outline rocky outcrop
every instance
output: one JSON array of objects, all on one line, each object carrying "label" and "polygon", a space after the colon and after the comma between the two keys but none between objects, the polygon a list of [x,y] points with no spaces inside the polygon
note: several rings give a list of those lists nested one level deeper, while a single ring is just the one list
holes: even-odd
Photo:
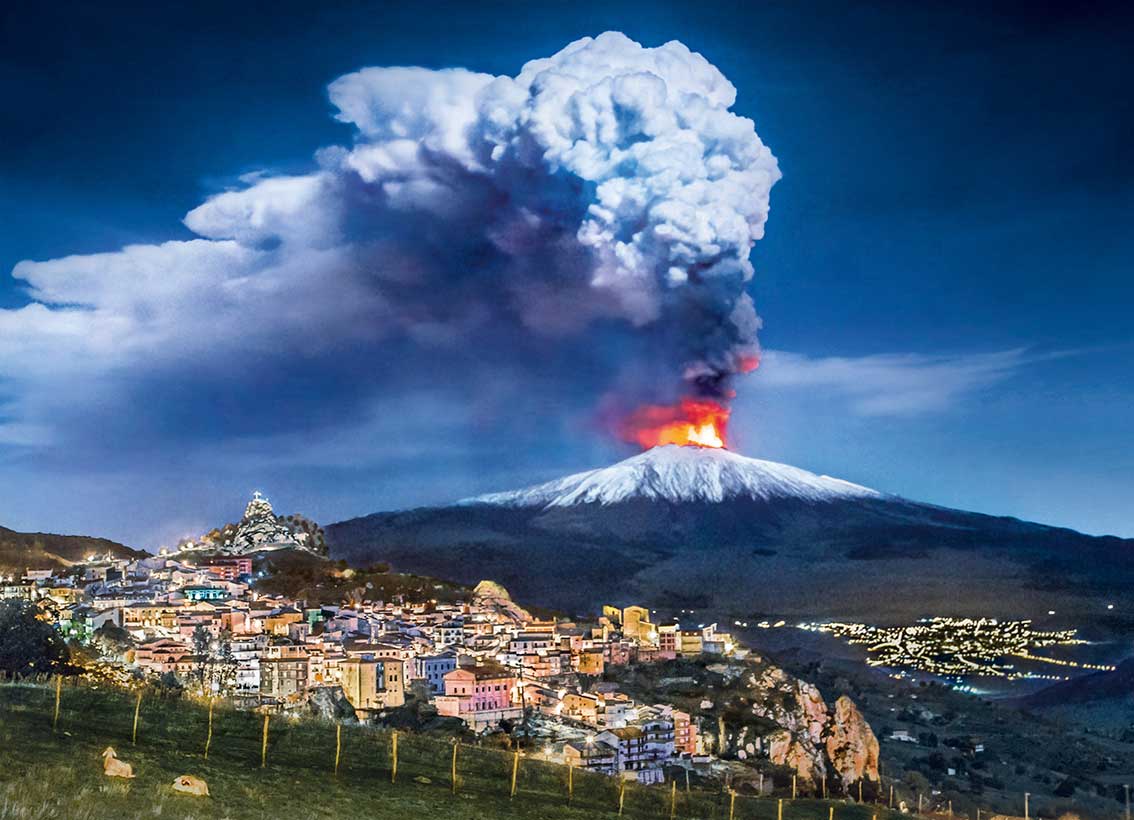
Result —
[{"label": "rocky outcrop", "polygon": [[499,583],[489,580],[482,580],[474,588],[472,597],[474,603],[479,606],[489,608],[510,618],[518,623],[532,620],[531,614],[512,600],[507,590]]},{"label": "rocky outcrop", "polygon": [[826,777],[826,765],[821,748],[797,737],[787,730],[779,730],[768,737],[768,757],[774,763],[792,768],[803,785],[820,783]]},{"label": "rocky outcrop", "polygon": [[355,720],[355,711],[340,686],[328,687],[324,686],[313,689],[307,705],[310,712],[325,720]]},{"label": "rocky outcrop", "polygon": [[851,699],[844,695],[838,698],[832,712],[815,685],[797,679],[777,667],[769,666],[754,674],[749,682],[756,697],[752,709],[755,714],[776,724],[779,728],[764,738],[769,761],[793,769],[804,788],[816,787],[831,775],[846,789],[859,780],[878,781],[879,744],[871,729]]},{"label": "rocky outcrop", "polygon": [[833,771],[846,789],[859,780],[879,781],[879,747],[878,740],[852,700],[843,694],[836,701],[826,739],[826,752]]},{"label": "rocky outcrop", "polygon": [[752,709],[754,713],[777,724],[781,728],[767,738],[769,759],[776,764],[791,767],[803,783],[814,785],[827,777],[827,763],[824,752],[823,740],[830,718],[826,704],[817,688],[812,684],[796,679],[777,667],[768,667],[759,675],[753,675],[752,687],[760,694]]},{"label": "rocky outcrop", "polygon": [[295,549],[311,552],[320,555],[326,555],[326,543],[323,531],[318,525],[301,515],[277,516],[267,498],[256,491],[247,505],[242,520],[236,524],[228,524],[221,528],[213,530],[195,541],[183,541],[177,549],[182,552],[193,551],[218,552],[223,554],[240,555],[266,550]]}]

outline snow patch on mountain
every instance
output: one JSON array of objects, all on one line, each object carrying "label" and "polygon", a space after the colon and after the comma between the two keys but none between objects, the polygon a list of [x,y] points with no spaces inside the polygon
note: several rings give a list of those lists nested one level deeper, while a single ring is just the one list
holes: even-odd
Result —
[{"label": "snow patch on mountain", "polygon": [[877,491],[842,480],[816,474],[784,464],[746,457],[725,450],[692,446],[667,445],[654,448],[608,467],[576,474],[524,489],[490,494],[463,500],[458,504],[551,508],[593,503],[608,505],[639,499],[673,502],[718,502],[735,498],[766,500],[785,498],[818,501],[882,496]]}]

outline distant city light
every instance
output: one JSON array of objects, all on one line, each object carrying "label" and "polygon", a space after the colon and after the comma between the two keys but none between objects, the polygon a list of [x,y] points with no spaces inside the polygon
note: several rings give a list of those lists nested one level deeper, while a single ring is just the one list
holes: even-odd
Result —
[{"label": "distant city light", "polygon": [[1034,654],[1033,649],[1056,646],[1082,645],[1088,642],[1077,637],[1076,630],[1040,631],[1032,629],[1030,621],[1002,621],[992,618],[980,619],[937,617],[920,620],[915,626],[879,627],[863,624],[831,622],[799,625],[803,630],[830,633],[852,644],[866,645],[873,656],[866,661],[869,666],[914,669],[961,682],[964,677],[976,676],[999,677],[1011,680],[1066,680],[1065,676],[1045,674],[1018,668],[1011,658],[1034,663],[1096,671],[1114,671],[1111,665],[1080,662]]}]

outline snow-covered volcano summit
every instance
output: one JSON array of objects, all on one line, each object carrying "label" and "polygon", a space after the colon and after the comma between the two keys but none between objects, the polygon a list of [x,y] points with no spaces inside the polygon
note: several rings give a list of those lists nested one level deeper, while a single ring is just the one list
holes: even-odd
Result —
[{"label": "snow-covered volcano summit", "polygon": [[[656,607],[745,612],[775,612],[807,621],[836,616],[870,622],[914,620],[928,612],[970,617],[1028,618],[1039,608],[1097,609],[1100,592],[1120,597],[1134,585],[1134,540],[1089,536],[1042,525],[919,503],[792,467],[716,449],[664,445],[609,466],[521,490],[481,496],[457,504],[378,513],[335,524],[327,532],[333,556],[364,566],[380,560],[406,571],[472,583],[487,577],[499,581],[522,600],[536,601],[571,612],[591,612],[608,600],[632,600]],[[1049,588],[1052,576],[1061,579],[1058,589]]]},{"label": "snow-covered volcano summit", "polygon": [[610,466],[569,476],[520,490],[484,495],[462,501],[461,505],[485,505],[550,508],[592,503],[610,505],[637,499],[674,502],[718,502],[735,498],[768,499],[785,498],[818,501],[882,496],[877,491],[845,481],[815,474],[792,466],[746,457],[725,450],[692,446],[667,445],[654,448]]}]

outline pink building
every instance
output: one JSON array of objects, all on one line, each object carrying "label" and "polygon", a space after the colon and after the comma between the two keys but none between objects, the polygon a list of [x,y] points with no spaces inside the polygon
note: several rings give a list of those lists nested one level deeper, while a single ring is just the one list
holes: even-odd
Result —
[{"label": "pink building", "polygon": [[497,664],[486,664],[481,666],[456,669],[447,673],[443,679],[445,694],[437,697],[435,701],[439,715],[460,718],[476,731],[494,727],[502,720],[522,717],[522,708],[513,705],[513,695],[516,690],[517,680],[511,671]]},{"label": "pink building", "polygon": [[455,669],[444,676],[445,696],[471,697],[472,711],[480,711],[495,709],[503,709],[511,706],[512,692],[517,682],[511,671],[497,664],[487,664],[482,666]]},{"label": "pink building", "polygon": [[675,709],[672,713],[674,728],[674,745],[676,754],[683,754],[694,755],[698,753],[698,743],[697,728],[692,722],[689,714]]},{"label": "pink building", "polygon": [[604,645],[604,654],[605,662],[610,665],[625,665],[630,664],[632,644],[627,641],[611,641]]},{"label": "pink building", "polygon": [[141,669],[156,674],[176,671],[178,662],[192,653],[188,644],[170,639],[158,639],[140,645],[133,653],[132,659],[134,664]]},{"label": "pink building", "polygon": [[204,562],[204,568],[212,575],[223,580],[234,581],[244,575],[252,575],[252,561],[251,557],[233,556],[207,558]]}]

